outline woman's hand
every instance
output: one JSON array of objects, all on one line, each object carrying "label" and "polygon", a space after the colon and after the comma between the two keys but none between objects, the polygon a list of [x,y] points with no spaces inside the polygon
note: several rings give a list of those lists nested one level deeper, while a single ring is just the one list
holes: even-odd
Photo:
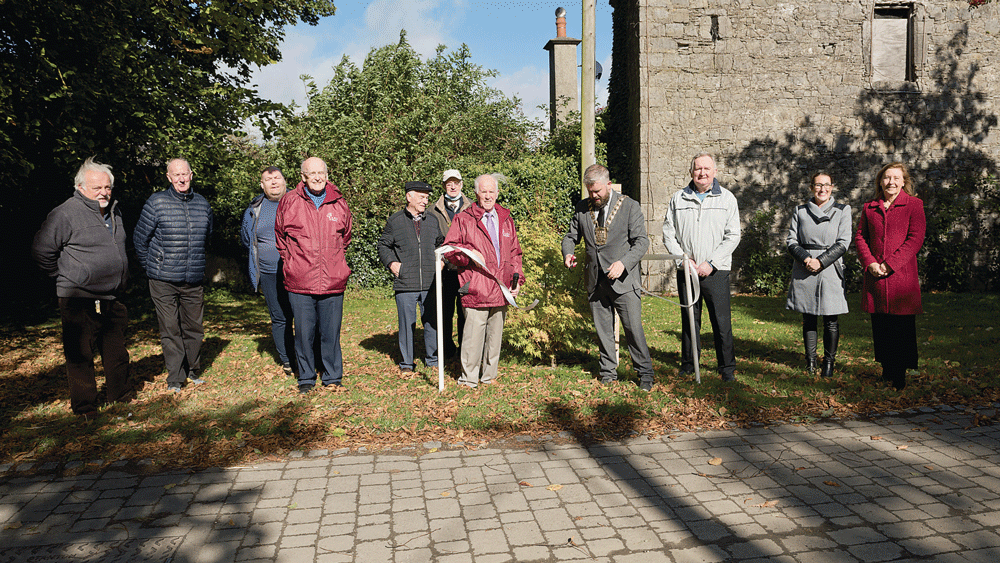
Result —
[{"label": "woman's hand", "polygon": [[888,266],[884,263],[872,263],[868,268],[869,272],[876,278],[880,278],[888,276],[890,272]]},{"label": "woman's hand", "polygon": [[819,272],[822,268],[822,264],[818,259],[812,258],[808,258],[804,260],[804,264],[807,270],[813,273]]}]

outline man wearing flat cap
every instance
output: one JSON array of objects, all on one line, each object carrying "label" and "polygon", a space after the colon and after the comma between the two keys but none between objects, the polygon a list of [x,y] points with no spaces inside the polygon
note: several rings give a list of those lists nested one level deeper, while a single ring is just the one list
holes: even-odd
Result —
[{"label": "man wearing flat cap", "polygon": [[[458,271],[450,262],[446,262],[442,275],[442,305],[443,321],[438,330],[443,331],[444,357],[448,359],[455,357],[461,345],[465,322],[465,312],[460,300],[458,276]],[[437,219],[441,233],[446,236],[456,215],[472,206],[474,202],[463,194],[463,181],[460,172],[454,168],[443,172],[442,183],[444,191],[429,213]],[[457,346],[453,338],[453,320],[457,310]]]},{"label": "man wearing flat cap", "polygon": [[435,276],[435,260],[434,251],[444,240],[438,221],[425,214],[432,186],[424,182],[412,181],[405,184],[406,207],[390,216],[377,245],[379,258],[394,276],[394,287],[399,326],[398,339],[402,359],[399,365],[401,373],[412,373],[415,367],[414,352],[414,335],[416,320],[416,309],[419,304],[424,330],[425,366],[436,367],[438,362],[432,286]]}]

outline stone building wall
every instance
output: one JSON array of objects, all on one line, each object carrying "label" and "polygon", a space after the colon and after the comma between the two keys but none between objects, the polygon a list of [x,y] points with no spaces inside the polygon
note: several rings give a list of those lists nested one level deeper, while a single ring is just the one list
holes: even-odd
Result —
[{"label": "stone building wall", "polygon": [[[720,182],[737,194],[744,222],[757,209],[777,208],[776,238],[787,221],[787,211],[808,197],[805,186],[812,171],[827,169],[840,189],[834,196],[857,206],[871,197],[873,176],[882,164],[897,159],[909,164],[920,192],[942,189],[959,178],[997,172],[1000,155],[1000,129],[997,124],[1000,84],[1000,9],[997,2],[972,11],[962,0],[933,0],[893,4],[868,0],[713,0],[612,0],[616,18],[614,71],[625,77],[613,82],[609,105],[628,106],[611,118],[626,121],[634,130],[629,148],[619,150],[620,160],[610,163],[614,177],[625,184],[624,191],[639,196],[647,217],[653,252],[665,252],[659,233],[669,197],[689,181],[688,169],[691,157],[701,151],[717,154]],[[912,8],[910,43],[913,47],[911,79],[897,82],[872,82],[872,19],[876,9]],[[657,263],[647,267],[651,289],[667,289],[673,283]]]}]

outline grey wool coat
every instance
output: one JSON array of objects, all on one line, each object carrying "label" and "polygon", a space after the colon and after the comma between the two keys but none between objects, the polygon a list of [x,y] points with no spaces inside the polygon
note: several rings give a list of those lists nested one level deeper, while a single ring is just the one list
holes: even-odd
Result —
[{"label": "grey wool coat", "polygon": [[[852,236],[851,209],[848,205],[838,203],[832,198],[821,207],[812,200],[797,207],[792,216],[786,243],[788,251],[794,258],[791,282],[789,287],[786,308],[799,312],[815,315],[840,315],[848,312],[848,304],[846,300],[843,261],[842,257],[849,246]],[[806,269],[803,261],[808,258],[817,258],[823,266],[819,272],[813,273]]]}]

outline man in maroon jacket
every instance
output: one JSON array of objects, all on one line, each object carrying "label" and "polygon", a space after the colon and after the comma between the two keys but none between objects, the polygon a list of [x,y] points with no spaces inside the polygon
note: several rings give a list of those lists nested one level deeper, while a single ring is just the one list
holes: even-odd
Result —
[{"label": "man in maroon jacket", "polygon": [[[346,262],[346,250],[351,240],[352,216],[344,197],[334,184],[328,181],[326,163],[313,156],[301,164],[301,181],[295,189],[282,198],[277,209],[275,225],[276,245],[283,261],[284,283],[295,320],[295,350],[298,367],[298,387],[300,393],[307,394],[314,388],[318,368],[322,373],[322,385],[341,387],[343,371],[340,341],[344,291],[351,271]],[[323,366],[316,366],[316,358],[312,353],[317,333],[320,339],[319,354]]]},{"label": "man in maroon jacket", "polygon": [[496,204],[498,187],[496,179],[488,174],[475,179],[476,204],[457,214],[444,244],[468,250],[486,267],[478,266],[466,253],[454,252],[447,254],[447,259],[458,267],[461,301],[467,312],[461,350],[462,374],[458,382],[474,389],[479,383],[492,384],[497,376],[503,326],[507,308],[507,302],[499,284],[509,286],[514,297],[518,294],[519,286],[523,283],[522,252],[516,233],[514,223],[508,210]]}]

